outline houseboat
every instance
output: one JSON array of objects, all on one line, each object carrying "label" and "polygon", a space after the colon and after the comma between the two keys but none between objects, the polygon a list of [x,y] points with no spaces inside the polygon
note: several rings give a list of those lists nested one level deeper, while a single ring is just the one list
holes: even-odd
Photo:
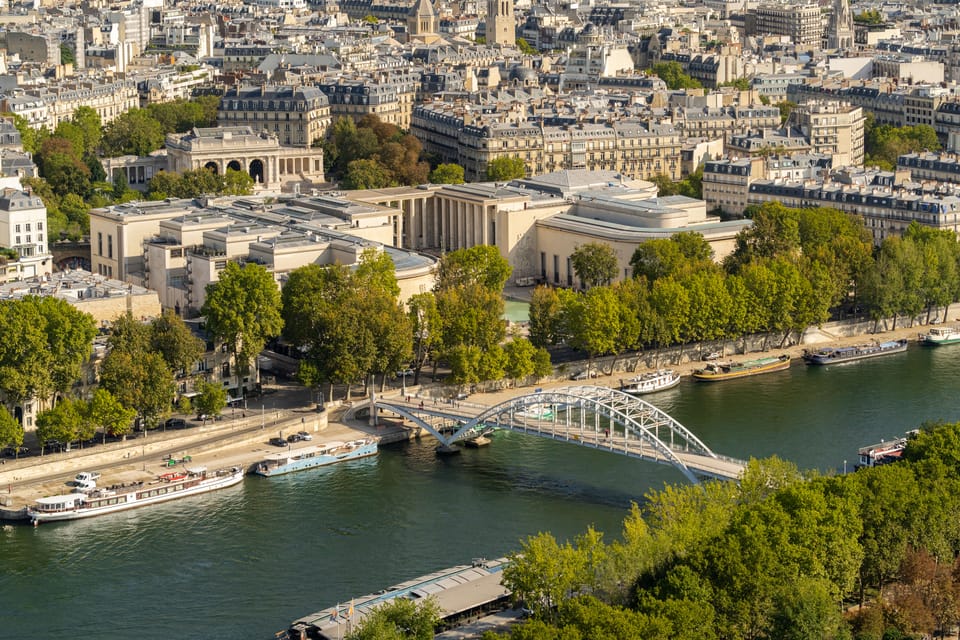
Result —
[{"label": "houseboat", "polygon": [[673,388],[679,384],[681,376],[672,370],[669,369],[646,373],[628,380],[620,389],[622,392],[638,395],[643,395]]},{"label": "houseboat", "polygon": [[920,335],[920,343],[927,346],[940,346],[954,344],[960,342],[960,327],[932,327],[927,334]]},{"label": "houseboat", "polygon": [[855,361],[863,359],[904,352],[907,348],[907,339],[894,340],[896,341],[876,342],[846,347],[840,347],[826,348],[815,351],[804,351],[803,358],[805,362],[812,365],[827,365]]},{"label": "houseboat", "polygon": [[371,456],[378,454],[378,445],[377,440],[368,438],[344,442],[332,442],[322,445],[305,447],[287,452],[276,454],[260,462],[254,468],[254,473],[266,477],[270,477],[332,464],[349,460]]},{"label": "houseboat", "polygon": [[696,369],[692,375],[695,380],[708,382],[727,380],[780,371],[789,368],[791,360],[789,355],[783,354],[779,356],[772,356],[743,362],[709,363],[702,369]]}]

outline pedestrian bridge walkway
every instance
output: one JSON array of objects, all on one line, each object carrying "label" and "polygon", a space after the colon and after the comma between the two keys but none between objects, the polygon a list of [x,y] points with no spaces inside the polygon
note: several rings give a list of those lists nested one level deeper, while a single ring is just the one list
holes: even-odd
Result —
[{"label": "pedestrian bridge walkway", "polygon": [[690,431],[663,411],[639,398],[615,389],[586,385],[559,388],[520,396],[492,406],[470,402],[450,401],[438,404],[433,400],[412,399],[408,402],[405,398],[376,400],[376,409],[399,415],[428,431],[441,442],[442,447],[453,447],[459,442],[474,439],[496,429],[510,430],[676,467],[694,484],[703,478],[737,480],[743,471],[746,462],[716,455]]}]

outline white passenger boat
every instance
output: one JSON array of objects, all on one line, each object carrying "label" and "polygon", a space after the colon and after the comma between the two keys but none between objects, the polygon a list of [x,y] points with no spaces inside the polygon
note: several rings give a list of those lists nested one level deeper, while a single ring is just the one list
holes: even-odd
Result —
[{"label": "white passenger boat", "polygon": [[554,411],[551,405],[545,404],[533,404],[535,405],[530,405],[521,410],[515,412],[514,416],[521,418],[539,420],[548,420],[554,418]]},{"label": "white passenger boat", "polygon": [[921,335],[921,344],[929,346],[939,346],[960,343],[960,327],[932,327],[927,334]]},{"label": "white passenger boat", "polygon": [[306,447],[276,454],[258,463],[254,469],[254,473],[267,477],[328,465],[344,461],[376,455],[378,451],[377,439],[360,439],[347,442],[332,442],[322,445]]},{"label": "white passenger boat", "polygon": [[646,373],[628,380],[626,384],[621,387],[621,391],[632,394],[640,395],[652,393],[672,388],[678,385],[681,379],[680,374],[670,369],[665,369]]},{"label": "white passenger boat", "polygon": [[149,482],[136,482],[95,489],[86,493],[72,493],[40,498],[27,511],[29,518],[35,523],[42,522],[80,519],[162,502],[233,486],[243,481],[244,472],[241,467],[232,467],[211,472],[201,466],[163,474]]}]

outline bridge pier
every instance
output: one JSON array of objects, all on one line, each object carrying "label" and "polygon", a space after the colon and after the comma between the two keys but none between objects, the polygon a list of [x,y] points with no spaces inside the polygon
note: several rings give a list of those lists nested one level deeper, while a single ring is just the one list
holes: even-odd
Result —
[{"label": "bridge pier", "polygon": [[455,455],[461,453],[461,448],[455,445],[450,444],[450,445],[441,443],[437,446],[435,450],[437,454],[442,455]]}]

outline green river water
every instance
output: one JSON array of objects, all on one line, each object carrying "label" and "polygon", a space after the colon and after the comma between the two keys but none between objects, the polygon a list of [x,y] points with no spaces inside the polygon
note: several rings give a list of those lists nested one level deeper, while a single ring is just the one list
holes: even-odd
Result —
[{"label": "green river water", "polygon": [[[76,522],[1,528],[0,538],[0,638],[266,639],[300,616],[419,575],[481,557],[497,557],[516,549],[521,538],[546,530],[566,539],[592,525],[614,538],[631,501],[666,482],[684,482],[674,469],[523,435],[498,432],[492,446],[449,458],[437,458],[431,441],[386,447],[373,458],[271,479],[248,477],[242,486],[158,506]],[[796,364],[789,371],[712,385],[689,383],[647,398],[683,423],[717,453],[743,458],[776,454],[805,468],[852,469],[858,447],[896,436],[926,420],[960,420],[960,346],[925,350],[913,344],[907,353],[820,369]]]}]

